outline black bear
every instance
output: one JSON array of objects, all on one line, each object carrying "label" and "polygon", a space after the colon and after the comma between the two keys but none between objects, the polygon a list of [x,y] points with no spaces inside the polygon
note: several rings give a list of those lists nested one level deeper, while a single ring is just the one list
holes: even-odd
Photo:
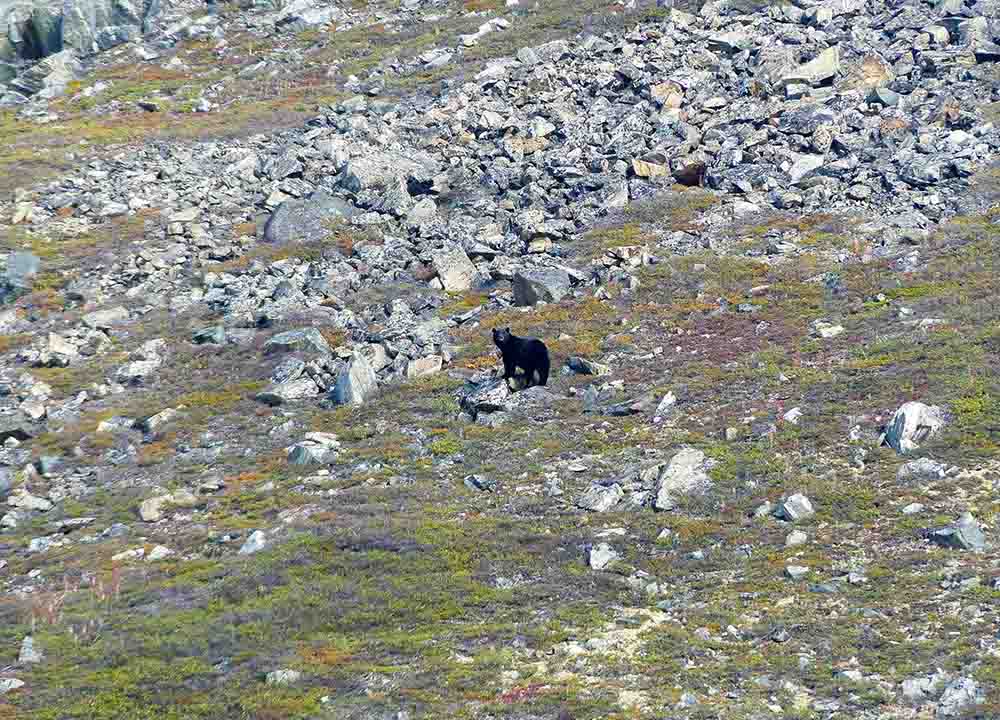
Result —
[{"label": "black bear", "polygon": [[505,381],[515,377],[515,371],[519,366],[525,373],[526,381],[525,388],[535,384],[542,386],[546,386],[550,367],[550,361],[547,347],[542,341],[536,338],[524,338],[513,335],[509,327],[502,329],[493,328],[493,341],[501,352],[504,366],[504,373],[503,377]]}]

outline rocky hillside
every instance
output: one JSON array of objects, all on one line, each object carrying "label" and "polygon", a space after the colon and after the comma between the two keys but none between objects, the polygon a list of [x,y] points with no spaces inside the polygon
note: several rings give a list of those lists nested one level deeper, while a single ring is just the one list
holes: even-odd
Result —
[{"label": "rocky hillside", "polygon": [[[0,437],[0,718],[54,719],[727,718],[989,719],[1000,716],[1000,134],[1000,4],[993,0],[782,2],[732,0],[664,5],[511,0],[243,3],[0,3]],[[490,330],[506,327],[547,343],[554,367],[546,388],[504,384]]]}]

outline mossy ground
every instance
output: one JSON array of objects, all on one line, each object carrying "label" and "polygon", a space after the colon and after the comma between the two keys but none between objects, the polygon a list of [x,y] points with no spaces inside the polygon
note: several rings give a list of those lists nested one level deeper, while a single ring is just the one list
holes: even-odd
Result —
[{"label": "mossy ground", "polygon": [[[58,593],[66,577],[70,587],[60,618],[35,630],[47,661],[22,673],[32,691],[8,697],[8,713],[37,718],[345,717],[363,709],[408,707],[419,716],[655,717],[679,698],[678,685],[701,700],[697,717],[751,717],[774,699],[753,682],[763,676],[790,681],[817,697],[850,697],[853,713],[892,713],[893,694],[883,687],[940,667],[957,673],[982,656],[960,617],[975,617],[978,628],[996,622],[991,558],[926,546],[920,534],[970,507],[987,523],[995,518],[998,403],[997,231],[990,218],[961,218],[927,242],[927,267],[902,275],[885,262],[839,264],[806,254],[777,263],[705,252],[668,258],[639,272],[641,287],[630,294],[613,287],[611,299],[576,298],[526,311],[486,314],[477,328],[459,330],[456,366],[489,364],[489,327],[503,324],[550,341],[557,368],[569,353],[612,362],[611,378],[555,375],[549,389],[559,396],[543,419],[490,428],[459,422],[455,396],[462,382],[444,374],[390,388],[361,408],[297,410],[299,428],[338,433],[345,447],[337,471],[317,487],[284,462],[283,440],[260,434],[283,416],[251,401],[267,371],[251,348],[180,350],[168,357],[160,382],[121,407],[110,400],[61,432],[37,440],[40,453],[102,452],[95,424],[113,415],[143,416],[168,406],[187,405],[186,416],[140,446],[140,471],[185,483],[209,470],[225,475],[226,488],[187,513],[191,520],[144,527],[144,544],[167,544],[179,554],[161,563],[125,565],[120,595],[98,600],[95,582],[115,566],[110,556],[137,545],[134,536],[94,546],[76,545],[11,560],[10,571],[44,570],[45,584]],[[712,491],[668,513],[626,510],[588,516],[573,505],[590,480],[609,480],[651,453],[664,458],[681,445],[700,447],[715,461]],[[862,469],[853,464],[852,424],[873,428],[909,398],[945,405],[955,419],[924,451],[974,473],[911,486],[895,479],[900,459],[887,448],[870,449]],[[609,379],[627,380],[625,396],[674,390],[679,412],[668,425],[592,414],[567,392]],[[559,643],[603,636],[619,608],[648,607],[670,599],[670,621],[650,627],[630,652],[598,652],[581,661],[563,661]],[[46,520],[83,514],[134,524],[144,489],[121,484],[59,507]],[[807,544],[786,549],[787,524],[749,517],[754,506],[796,491],[809,495],[818,513],[803,524]],[[176,453],[206,431],[245,438],[253,454],[226,453],[210,466],[181,464]],[[584,550],[606,527],[625,532],[610,539],[624,557],[606,573],[586,568]],[[255,556],[236,557],[217,536],[280,526],[271,546]],[[12,648],[30,629],[31,601],[6,601],[3,633]],[[955,557],[978,584],[948,591],[946,602],[934,601]],[[86,378],[73,369],[42,372],[58,391],[71,395]],[[623,582],[636,569],[664,583],[660,594],[650,597]],[[275,668],[299,669],[304,679],[288,688],[266,685],[262,676]],[[810,336],[810,322],[820,316],[843,324],[844,334],[824,341]],[[994,697],[1000,670],[989,656],[973,672]],[[153,317],[133,342],[188,327],[176,319],[159,326]],[[494,492],[472,492],[461,480],[473,472],[499,480]],[[857,685],[837,674],[852,657],[870,680]],[[563,480],[564,496],[546,497],[543,484],[553,472]],[[780,695],[787,717],[809,717],[792,695]],[[925,330],[900,320],[899,306],[913,310],[906,318],[943,320]],[[811,568],[806,581],[790,581],[782,574],[789,563]],[[898,511],[910,501],[927,504],[928,514],[907,518]],[[622,706],[622,689],[641,693],[643,710]],[[20,544],[45,530],[32,525],[6,537]],[[812,592],[811,585],[834,580],[841,590],[832,596]],[[813,279],[828,270],[839,275],[836,292]],[[864,574],[858,585],[835,580],[847,569]],[[625,232],[658,233],[654,217]],[[796,426],[781,419],[795,405],[805,412]],[[774,431],[759,435],[756,421],[773,422]],[[588,466],[583,475],[566,469],[572,461]],[[737,440],[722,440],[726,427],[737,427]],[[549,656],[548,673],[533,663]]]}]

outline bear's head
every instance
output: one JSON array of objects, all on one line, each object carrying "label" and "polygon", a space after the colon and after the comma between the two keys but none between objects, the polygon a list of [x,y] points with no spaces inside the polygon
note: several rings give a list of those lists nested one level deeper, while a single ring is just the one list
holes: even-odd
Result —
[{"label": "bear's head", "polygon": [[499,347],[505,346],[510,340],[512,336],[509,327],[505,328],[494,328],[492,332],[494,343]]}]

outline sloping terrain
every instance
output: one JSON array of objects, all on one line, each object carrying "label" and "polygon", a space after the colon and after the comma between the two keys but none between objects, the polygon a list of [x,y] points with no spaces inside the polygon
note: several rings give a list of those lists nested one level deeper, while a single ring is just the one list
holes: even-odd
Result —
[{"label": "sloping terrain", "polygon": [[[21,57],[0,118],[0,244],[0,718],[990,718],[1000,716],[1000,559],[996,553],[1000,473],[1000,10],[995,2],[706,3],[673,8],[589,3],[448,3],[167,6],[142,35],[130,31],[95,55],[64,54],[73,79]],[[492,329],[544,339],[554,363],[546,388],[502,383]]]}]

